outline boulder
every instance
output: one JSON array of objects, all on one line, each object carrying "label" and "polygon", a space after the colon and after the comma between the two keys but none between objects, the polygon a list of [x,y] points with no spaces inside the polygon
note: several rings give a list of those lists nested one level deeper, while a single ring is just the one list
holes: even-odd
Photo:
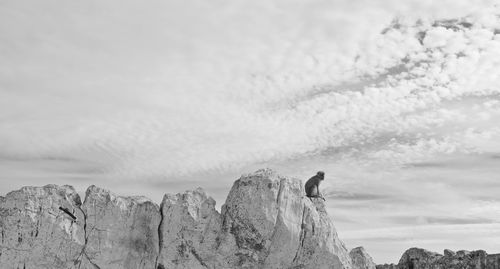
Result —
[{"label": "boulder", "polygon": [[358,247],[353,249],[352,249],[349,254],[351,258],[353,267],[355,269],[376,269],[376,266],[372,258],[366,251],[363,247]]}]

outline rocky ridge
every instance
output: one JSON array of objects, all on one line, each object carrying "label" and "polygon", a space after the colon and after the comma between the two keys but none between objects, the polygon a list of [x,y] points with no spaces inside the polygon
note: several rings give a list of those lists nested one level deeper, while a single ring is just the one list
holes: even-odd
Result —
[{"label": "rocky ridge", "polygon": [[47,268],[86,268],[90,269],[111,268],[149,268],[153,269],[172,268],[309,268],[361,269],[376,268],[372,260],[363,249],[357,248],[349,252],[338,236],[321,200],[304,198],[303,181],[283,177],[271,170],[265,169],[242,177],[235,182],[220,213],[215,208],[215,202],[201,188],[175,195],[165,194],[160,207],[145,197],[122,197],[95,186],[88,187],[83,203],[73,187],[50,185],[42,187],[25,187],[0,198],[0,268],[10,269]]},{"label": "rocky ridge", "polygon": [[444,255],[419,248],[410,248],[403,254],[398,264],[391,264],[377,265],[376,269],[500,269],[500,254],[487,254],[484,250],[468,251],[463,250],[455,252],[450,250],[444,250]]}]

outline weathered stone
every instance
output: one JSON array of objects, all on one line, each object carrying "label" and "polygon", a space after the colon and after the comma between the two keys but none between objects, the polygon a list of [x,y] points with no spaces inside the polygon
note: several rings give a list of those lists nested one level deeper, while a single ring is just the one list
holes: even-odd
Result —
[{"label": "weathered stone", "polygon": [[351,262],[346,248],[339,239],[331,221],[327,214],[322,200],[316,199],[312,201],[304,197],[304,190],[301,181],[296,179],[287,179],[280,176],[271,170],[265,169],[241,178],[235,182],[222,209],[223,227],[222,225],[221,243],[218,249],[227,262],[227,268],[351,268]]},{"label": "weathered stone", "polygon": [[400,269],[415,269],[419,268],[423,269],[432,268],[433,264],[439,260],[442,256],[442,255],[419,248],[411,248],[404,252],[398,264]]},{"label": "weathered stone", "polygon": [[353,266],[354,269],[376,269],[376,266],[372,258],[366,251],[363,247],[358,247],[353,249],[352,249],[349,254],[351,258]]},{"label": "weathered stone", "polygon": [[157,268],[183,268],[187,269],[206,268],[220,268],[220,261],[217,259],[215,251],[217,242],[216,239],[221,226],[220,215],[215,208],[215,200],[207,196],[205,192],[200,188],[193,191],[188,191],[182,194],[172,195],[168,194],[164,196],[161,206],[162,221],[159,229],[160,235],[160,252]]},{"label": "weathered stone", "polygon": [[[322,199],[310,199],[305,197],[302,181],[283,177],[270,170],[260,170],[253,174],[242,177],[234,183],[220,214],[215,210],[215,201],[199,189],[175,195],[165,195],[160,207],[144,197],[122,197],[94,186],[88,188],[83,206],[78,195],[72,187],[50,185],[43,187],[26,187],[0,198],[0,268],[100,269],[137,268],[165,269],[212,268],[290,268],[311,268],[348,269],[352,268],[351,258],[345,246],[339,239]],[[360,248],[360,253],[352,252],[356,265],[364,264],[354,269],[370,268],[371,258]]]},{"label": "weathered stone", "polygon": [[83,210],[86,215],[86,243],[85,252],[90,262],[102,268],[116,269],[127,268],[133,269],[146,268],[154,268],[159,249],[158,228],[161,218],[158,206],[145,197],[128,197],[118,196],[108,191],[91,185],[86,192],[86,198],[83,205]]},{"label": "weathered stone", "polygon": [[[84,217],[79,207],[81,203],[80,198],[73,188],[69,186],[47,185],[43,187],[24,187],[17,191],[10,192],[0,200],[0,268],[4,269],[15,268],[48,268],[52,269],[63,268],[71,268],[81,260],[83,246],[85,242],[84,235]],[[59,208],[65,209],[69,214]],[[76,222],[72,216],[76,217]]]}]

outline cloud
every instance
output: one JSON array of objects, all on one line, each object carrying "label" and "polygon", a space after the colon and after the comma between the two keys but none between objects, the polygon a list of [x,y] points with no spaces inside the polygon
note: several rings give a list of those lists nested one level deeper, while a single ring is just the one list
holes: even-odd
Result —
[{"label": "cloud", "polygon": [[448,217],[437,217],[427,216],[409,217],[398,216],[390,218],[394,223],[405,224],[415,225],[430,224],[435,224],[433,225],[439,224],[450,225],[457,224],[455,225],[468,224],[483,224],[494,223],[494,221],[490,219],[478,218],[470,218]]},{"label": "cloud", "polygon": [[84,187],[94,181],[105,187],[117,187],[116,192],[131,194],[138,191],[160,198],[165,185],[177,192],[198,184],[213,189],[219,205],[236,174],[266,166],[277,167],[283,173],[307,179],[312,171],[325,170],[329,179],[323,186],[329,193],[330,209],[339,219],[339,229],[351,233],[369,226],[395,225],[389,217],[427,216],[431,221],[452,221],[458,208],[466,219],[481,220],[486,212],[480,208],[497,209],[497,201],[491,198],[498,194],[496,153],[500,152],[500,129],[496,126],[500,116],[500,44],[498,8],[493,1],[328,1],[205,2],[147,1],[139,4],[132,1],[92,1],[78,4],[53,0],[45,3],[8,1],[0,5],[0,154],[6,161],[0,165],[3,183],[0,191],[6,192],[19,184],[34,184],[48,180],[63,183],[69,179]]},{"label": "cloud", "polygon": [[[281,7],[293,11],[288,15],[279,13],[272,4],[237,3],[224,8],[216,4],[202,6],[216,13],[208,13],[171,3],[159,4],[158,10],[168,10],[172,17],[162,16],[159,11],[142,8],[152,14],[134,13],[140,24],[132,27],[127,17],[136,6],[128,2],[110,18],[92,10],[64,4],[59,8],[72,11],[54,18],[36,17],[38,32],[30,30],[33,21],[23,21],[18,14],[31,14],[36,7],[13,4],[3,9],[6,18],[19,22],[17,29],[2,29],[9,37],[4,46],[13,52],[7,58],[13,63],[2,71],[6,90],[1,93],[4,107],[18,119],[9,118],[3,122],[2,149],[11,155],[82,155],[89,158],[99,155],[112,165],[108,169],[112,175],[131,178],[154,174],[179,175],[198,171],[234,169],[255,162],[286,158],[330,148],[367,143],[381,134],[409,132],[448,121],[444,111],[433,111],[433,106],[470,93],[495,92],[496,75],[484,80],[483,73],[494,74],[497,42],[493,37],[492,26],[477,26],[459,31],[427,25],[415,26],[410,22],[379,34],[396,13],[413,9],[423,13],[436,7],[411,1],[401,4],[350,4],[342,0],[332,4],[319,2],[312,4]],[[457,9],[427,17],[428,22],[436,17],[463,14],[471,11],[458,4]],[[56,21],[68,17],[74,21],[65,28],[56,26]],[[422,46],[414,35],[429,26]],[[261,18],[255,27],[249,29],[253,12],[258,12]],[[375,13],[375,21],[358,20],[360,15]],[[197,17],[199,28],[194,27],[185,20],[191,15]],[[34,36],[36,43],[26,44],[21,36]],[[460,48],[466,55],[459,58],[452,55]],[[406,69],[390,69],[401,64],[407,58]],[[475,82],[473,91],[467,87],[480,76],[482,84]],[[429,110],[426,115],[410,115],[420,110]],[[33,57],[20,55],[29,48]],[[172,29],[159,30],[158,25],[167,25]],[[73,63],[59,55],[72,56]],[[446,46],[448,41],[463,45]],[[355,13],[345,17],[345,9]],[[189,14],[186,18],[172,11]],[[456,70],[458,66],[469,66],[464,70]],[[44,72],[39,68],[48,63]],[[363,82],[366,76],[375,78]],[[10,90],[23,87],[21,92]],[[361,82],[349,85],[348,81]]]},{"label": "cloud", "polygon": [[362,201],[377,200],[387,198],[385,197],[386,196],[369,193],[353,193],[337,191],[331,191],[326,193],[323,195],[329,199],[338,200],[349,200]]}]

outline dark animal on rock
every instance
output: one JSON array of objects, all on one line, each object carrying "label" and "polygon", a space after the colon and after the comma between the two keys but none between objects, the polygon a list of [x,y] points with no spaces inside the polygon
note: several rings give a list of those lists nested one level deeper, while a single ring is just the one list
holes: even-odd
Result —
[{"label": "dark animal on rock", "polygon": [[325,200],[321,194],[320,193],[319,188],[320,182],[324,180],[324,172],[320,171],[316,173],[316,175],[310,178],[305,184],[305,186],[306,196],[310,198],[321,198]]}]

